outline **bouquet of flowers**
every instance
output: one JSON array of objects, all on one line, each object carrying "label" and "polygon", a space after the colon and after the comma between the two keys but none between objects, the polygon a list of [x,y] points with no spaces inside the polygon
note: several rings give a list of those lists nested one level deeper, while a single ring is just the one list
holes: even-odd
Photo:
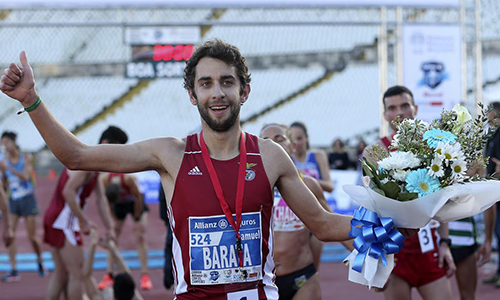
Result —
[{"label": "bouquet of flowers", "polygon": [[[477,175],[468,176],[467,170],[485,168],[486,158],[482,157],[484,146],[494,132],[494,128],[489,127],[487,115],[491,110],[482,108],[481,113],[473,119],[465,107],[456,104],[452,111],[443,110],[440,117],[429,124],[420,120],[404,120],[395,122],[398,129],[390,147],[390,153],[376,146],[372,148],[369,157],[362,159],[363,176],[363,187],[350,185],[343,187],[346,192],[363,207],[376,213],[383,219],[390,218],[396,227],[413,228],[422,228],[432,219],[443,222],[447,222],[475,215],[484,211],[500,199],[500,181],[488,180]],[[379,256],[382,260],[368,253],[367,263],[375,258],[375,260],[358,269],[357,274],[350,272],[350,280],[364,284],[382,287],[392,270],[392,254],[400,250],[389,252],[380,245],[387,256]],[[361,215],[355,218],[358,229],[365,225],[372,226]],[[352,263],[361,252],[355,250],[347,259]]]}]

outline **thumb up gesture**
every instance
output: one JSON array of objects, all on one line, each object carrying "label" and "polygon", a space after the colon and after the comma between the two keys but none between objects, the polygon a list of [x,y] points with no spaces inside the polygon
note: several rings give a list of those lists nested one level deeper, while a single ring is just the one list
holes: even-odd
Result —
[{"label": "thumb up gesture", "polygon": [[8,68],[5,69],[3,74],[0,79],[0,90],[8,96],[20,102],[25,107],[29,106],[37,100],[38,95],[35,89],[35,85],[33,71],[28,62],[27,56],[25,50],[20,53],[21,68],[16,63],[11,63]]}]

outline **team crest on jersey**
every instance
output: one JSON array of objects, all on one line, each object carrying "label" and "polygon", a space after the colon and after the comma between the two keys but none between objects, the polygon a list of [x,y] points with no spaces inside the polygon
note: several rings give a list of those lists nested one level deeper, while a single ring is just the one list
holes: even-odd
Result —
[{"label": "team crest on jersey", "polygon": [[246,171],[245,180],[248,181],[252,181],[256,176],[256,172],[253,170],[250,169],[258,164],[254,163],[247,163],[246,166]]}]

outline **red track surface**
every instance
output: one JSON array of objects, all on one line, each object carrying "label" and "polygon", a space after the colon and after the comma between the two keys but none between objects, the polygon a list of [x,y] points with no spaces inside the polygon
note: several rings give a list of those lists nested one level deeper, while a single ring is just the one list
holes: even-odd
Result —
[{"label": "red track surface", "polygon": [[[339,263],[323,263],[320,268],[322,294],[324,299],[361,299],[380,300],[384,299],[383,294],[370,291],[365,287],[347,281],[347,268]],[[45,290],[51,275],[40,279],[34,272],[23,272],[21,282],[13,283],[0,283],[0,300],[38,300],[45,299]],[[165,228],[163,221],[159,219],[158,210],[158,205],[150,205],[149,222],[147,237],[150,249],[163,249],[165,242],[164,238]],[[168,300],[173,299],[172,290],[168,291],[163,288],[163,270],[154,268],[150,273],[154,288],[149,291],[141,292],[146,300]],[[41,211],[44,212],[51,199],[56,181],[45,178],[38,178],[36,193]],[[131,228],[131,222],[127,221],[119,242],[121,251],[135,249],[135,241]],[[484,300],[500,299],[500,289],[478,283],[477,299]],[[33,252],[27,238],[24,222],[20,222],[17,232],[18,253]],[[99,227],[101,223],[96,210],[94,198],[91,198],[86,212]],[[495,271],[495,266],[492,262],[481,268],[479,274],[480,280],[489,276]],[[458,292],[454,278],[452,278],[453,294],[453,299],[459,299]],[[38,232],[39,236],[43,236],[42,222],[43,214],[40,215]],[[93,274],[98,280],[102,278],[104,271],[97,271]],[[139,270],[133,270],[133,276],[138,283],[140,274]],[[0,244],[0,253],[6,253],[5,246]],[[415,290],[413,299],[421,299]],[[43,251],[49,251],[48,247],[43,244]]]}]

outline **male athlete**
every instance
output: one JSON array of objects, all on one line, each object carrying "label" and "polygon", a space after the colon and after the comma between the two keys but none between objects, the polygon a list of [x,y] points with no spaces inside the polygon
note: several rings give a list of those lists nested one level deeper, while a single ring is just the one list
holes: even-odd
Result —
[{"label": "male athlete", "polygon": [[[70,169],[95,170],[123,173],[156,170],[159,174],[165,191],[173,233],[173,256],[176,282],[175,293],[177,299],[278,299],[278,292],[273,280],[274,263],[272,253],[271,217],[273,202],[273,188],[276,186],[290,208],[321,241],[340,241],[348,239],[351,217],[329,213],[321,207],[313,195],[300,178],[292,160],[277,143],[241,132],[239,111],[242,104],[247,101],[250,91],[250,77],[245,60],[236,47],[215,39],[201,44],[195,51],[185,67],[184,85],[188,92],[191,103],[197,107],[201,117],[202,132],[188,136],[185,140],[169,137],[152,139],[128,145],[107,145],[89,146],[82,143],[55,119],[40,99],[35,87],[33,74],[25,53],[21,53],[22,69],[12,62],[0,80],[0,90],[22,104],[50,148],[59,160]],[[407,235],[414,234],[415,230],[401,229]]]},{"label": "male athlete", "polygon": [[[81,233],[89,234],[90,228],[96,225],[84,214],[83,210],[91,193],[95,190],[97,207],[103,221],[108,236],[114,236],[112,231],[113,225],[104,191],[104,187],[98,183],[98,173],[87,171],[72,171],[64,169],[60,177],[53,198],[44,216],[44,242],[51,246],[51,251],[55,266],[53,274],[48,286],[46,300],[59,299],[61,293],[67,293],[67,299],[82,299],[83,274],[82,267],[84,259]],[[99,143],[103,144],[112,143],[126,143],[127,135],[119,128],[111,126],[102,133]]]},{"label": "male athlete", "polygon": [[[441,224],[437,230],[441,238],[438,244],[435,226],[439,224],[433,220],[433,228],[429,225],[421,229],[418,235],[414,235],[406,240],[401,251],[395,255],[395,266],[388,282],[384,293],[385,299],[390,300],[411,299],[411,288],[416,287],[421,296],[425,299],[434,299],[438,300],[451,299],[451,286],[447,276],[453,275],[455,267],[448,243],[448,228],[447,224]],[[404,119],[414,119],[418,110],[418,106],[414,104],[413,95],[410,90],[403,86],[395,86],[388,89],[383,95],[384,117],[389,123],[395,135],[397,129],[393,123],[397,118]],[[376,143],[381,150],[389,151],[393,135],[379,139]],[[365,149],[363,156],[369,158],[374,145]]]}]

